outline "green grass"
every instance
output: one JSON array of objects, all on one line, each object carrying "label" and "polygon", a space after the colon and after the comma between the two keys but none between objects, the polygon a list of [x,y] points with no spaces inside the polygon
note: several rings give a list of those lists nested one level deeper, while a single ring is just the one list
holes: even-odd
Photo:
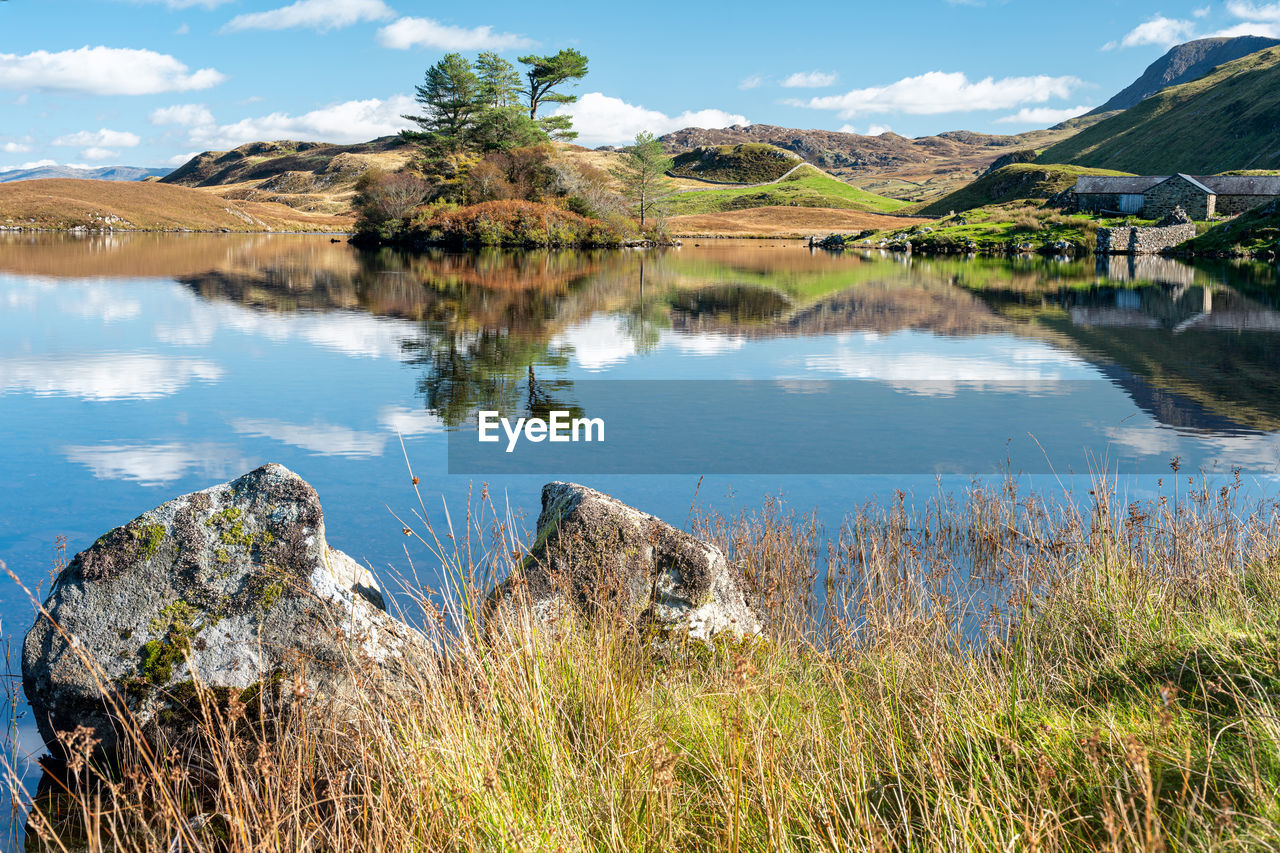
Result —
[{"label": "green grass", "polygon": [[1097,247],[1097,228],[1121,224],[1152,224],[1142,220],[1114,219],[1085,214],[1066,213],[1026,202],[1011,202],[984,206],[943,218],[933,223],[859,235],[848,235],[837,238],[847,247],[893,247],[909,241],[914,251],[945,253],[968,252],[983,254],[1001,254],[1013,251],[1056,254],[1064,251],[1058,244],[1070,244],[1070,251],[1077,255],[1089,254]]},{"label": "green grass", "polygon": [[1197,253],[1225,253],[1244,256],[1248,255],[1272,257],[1280,253],[1280,202],[1271,202],[1215,226],[1180,248]]},{"label": "green grass", "polygon": [[1115,176],[1128,174],[1109,170],[1067,165],[1043,165],[1019,163],[1008,165],[981,177],[965,187],[911,212],[924,216],[945,216],[952,212],[961,212],[986,205],[1022,200],[1044,200],[1072,187],[1081,175],[1106,175]]},{"label": "green grass", "polygon": [[1276,116],[1280,111],[1280,48],[1270,48],[1225,64],[1199,80],[1163,90],[1135,106],[1044,150],[1037,163],[1066,163],[1123,170],[1138,174],[1168,174],[1172,173],[1213,174],[1232,169],[1280,169],[1280,146],[1276,145]]},{"label": "green grass", "polygon": [[812,167],[802,167],[787,178],[777,183],[755,188],[729,188],[675,193],[667,198],[666,206],[672,216],[740,210],[768,206],[791,206],[837,208],[884,213],[894,212],[906,206],[905,202],[884,198],[854,187],[831,177]]},{"label": "green grass", "polygon": [[803,161],[798,156],[772,145],[761,143],[743,143],[745,144],[698,148],[676,156],[669,174],[723,183],[755,184],[776,180]]},{"label": "green grass", "polygon": [[[736,518],[698,517],[692,525],[733,559],[768,630],[763,643],[654,648],[606,620],[572,634],[442,632],[448,661],[418,661],[416,689],[391,697],[370,686],[341,715],[291,718],[262,713],[257,697],[228,703],[193,684],[189,694],[206,748],[200,763],[163,750],[115,769],[90,764],[72,739],[72,763],[85,779],[66,794],[51,786],[34,813],[35,849],[52,849],[55,831],[73,848],[150,851],[181,837],[184,849],[452,851],[821,850],[1270,851],[1280,830],[1280,549],[1275,505],[1245,500],[1239,480],[1218,491],[1176,475],[1152,498],[1128,505],[1105,483],[1096,484],[1085,507],[1022,492],[1014,482],[913,508],[899,499],[853,513],[832,540],[830,581],[814,588],[828,539],[812,520],[772,504]],[[468,579],[487,553],[503,568],[518,560],[504,527],[432,551],[463,603],[485,593]],[[467,517],[484,530],[491,508]],[[993,606],[974,619],[973,598]]]}]

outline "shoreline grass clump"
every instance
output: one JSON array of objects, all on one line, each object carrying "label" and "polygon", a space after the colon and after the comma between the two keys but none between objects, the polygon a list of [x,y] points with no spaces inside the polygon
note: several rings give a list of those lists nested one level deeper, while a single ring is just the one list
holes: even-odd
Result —
[{"label": "shoreline grass clump", "polygon": [[70,761],[37,797],[28,838],[37,849],[332,850],[1269,850],[1280,835],[1280,520],[1275,504],[1246,498],[1239,479],[1221,486],[1195,485],[1176,472],[1158,498],[1126,504],[1101,483],[1084,505],[1020,491],[1014,481],[912,506],[904,497],[858,509],[834,532],[774,501],[750,515],[696,517],[694,531],[720,544],[740,571],[768,632],[764,641],[683,646],[652,642],[609,620],[556,635],[483,619],[490,580],[518,565],[525,552],[512,521],[481,501],[458,529],[410,525],[448,581],[418,603],[434,650],[409,698],[370,693],[342,718],[268,715],[204,697],[204,748],[185,754],[139,745],[116,766],[97,765],[87,744],[70,742]]}]

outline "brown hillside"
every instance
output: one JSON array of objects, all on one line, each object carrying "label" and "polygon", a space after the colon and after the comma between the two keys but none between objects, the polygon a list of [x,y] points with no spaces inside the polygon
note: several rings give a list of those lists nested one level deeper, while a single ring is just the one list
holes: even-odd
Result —
[{"label": "brown hillside", "polygon": [[722,129],[687,128],[660,137],[669,152],[682,152],[703,146],[716,146],[752,143],[767,143],[792,152],[816,166],[860,188],[887,197],[915,201],[927,200],[954,190],[976,178],[1001,155],[1021,149],[1040,149],[1072,136],[1091,122],[1077,119],[1067,126],[1009,136],[958,131],[911,139],[889,132],[874,136],[815,129],[803,130],[767,125],[736,126]]},{"label": "brown hillside", "polygon": [[348,145],[292,141],[255,142],[227,151],[209,151],[198,155],[163,179],[163,183],[205,189],[222,197],[240,201],[280,203],[309,213],[348,214],[356,180],[372,167],[394,172],[407,164],[411,156],[411,148],[397,137],[384,137],[364,143]]},{"label": "brown hillside", "polygon": [[277,203],[231,201],[203,191],[153,182],[119,182],[71,179],[49,179],[0,184],[0,226],[26,228],[167,231],[340,231],[350,229],[351,218],[301,212]]}]

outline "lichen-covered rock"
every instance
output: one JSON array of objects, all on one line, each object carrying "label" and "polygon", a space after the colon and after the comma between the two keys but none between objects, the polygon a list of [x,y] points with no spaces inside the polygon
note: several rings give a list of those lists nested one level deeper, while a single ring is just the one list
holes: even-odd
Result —
[{"label": "lichen-covered rock", "polygon": [[546,626],[603,616],[618,617],[642,629],[650,626],[705,642],[722,633],[740,638],[757,635],[761,627],[722,552],[716,547],[598,491],[574,484],[557,482],[544,485],[536,542],[521,572],[499,585],[490,596],[490,606],[501,616],[519,601],[526,601],[536,622]]},{"label": "lichen-covered rock", "polygon": [[124,708],[145,733],[160,725],[193,720],[189,707],[197,681],[224,696],[260,696],[264,685],[284,687],[273,692],[314,702],[333,702],[350,686],[351,672],[377,673],[399,669],[421,645],[420,635],[384,611],[383,597],[372,575],[348,556],[327,546],[321,506],[315,489],[285,467],[271,463],[229,483],[179,497],[102,536],[61,572],[23,646],[23,683],[41,734],[52,751],[58,749],[57,733],[88,727],[107,753],[118,745]]}]

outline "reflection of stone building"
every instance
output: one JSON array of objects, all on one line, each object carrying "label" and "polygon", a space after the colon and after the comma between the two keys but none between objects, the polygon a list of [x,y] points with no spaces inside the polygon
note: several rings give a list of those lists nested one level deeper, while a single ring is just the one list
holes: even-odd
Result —
[{"label": "reflection of stone building", "polygon": [[1135,215],[1150,219],[1159,219],[1181,206],[1194,220],[1205,220],[1217,215],[1234,215],[1280,197],[1280,176],[1219,175],[1215,176],[1196,176],[1178,174],[1169,176],[1081,176],[1073,189],[1076,207],[1080,211]]}]

